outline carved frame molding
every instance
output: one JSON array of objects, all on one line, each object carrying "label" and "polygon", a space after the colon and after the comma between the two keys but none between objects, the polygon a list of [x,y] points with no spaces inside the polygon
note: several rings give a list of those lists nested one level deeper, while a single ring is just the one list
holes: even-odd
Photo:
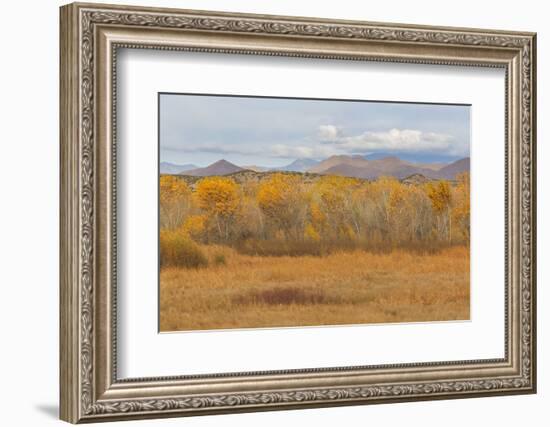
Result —
[{"label": "carved frame molding", "polygon": [[[214,413],[461,397],[508,393],[533,393],[536,387],[535,275],[535,34],[328,20],[84,4],[70,4],[61,9],[61,419],[74,422]],[[342,386],[333,379],[347,372],[348,368],[217,375],[194,378],[159,378],[119,381],[116,375],[116,286],[104,288],[103,276],[110,274],[116,283],[116,234],[106,235],[116,222],[116,189],[112,176],[116,168],[116,154],[113,149],[116,120],[116,50],[121,47],[184,50],[341,59],[504,67],[507,71],[507,187],[507,240],[510,244],[508,277],[512,279],[507,291],[506,357],[502,360],[457,362],[377,367],[350,367],[350,373],[365,374],[365,381]],[[271,375],[279,382],[273,388],[239,391],[239,380],[251,382]],[[185,381],[202,382],[212,387],[212,392],[185,392]],[[188,34],[195,42],[180,43],[173,40]],[[322,373],[328,374],[322,387],[316,381]],[[424,375],[436,375],[437,379],[411,379]],[[159,395],[150,391],[156,385],[165,391]],[[274,46],[251,46],[264,40]],[[222,391],[229,380],[234,391]],[[284,387],[284,379],[293,380],[293,386]],[[163,43],[162,35],[168,35],[170,43]],[[113,166],[111,170],[101,159],[107,159]]]}]

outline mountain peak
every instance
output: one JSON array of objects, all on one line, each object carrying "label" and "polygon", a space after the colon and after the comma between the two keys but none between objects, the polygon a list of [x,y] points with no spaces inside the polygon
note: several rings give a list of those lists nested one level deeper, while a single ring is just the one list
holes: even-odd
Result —
[{"label": "mountain peak", "polygon": [[221,159],[215,162],[208,166],[213,166],[220,165],[218,166],[224,165],[228,165],[237,166],[232,163],[224,159]]},{"label": "mountain peak", "polygon": [[182,174],[196,176],[221,176],[230,174],[244,170],[244,169],[224,159],[222,159],[213,163],[206,167],[186,171]]}]

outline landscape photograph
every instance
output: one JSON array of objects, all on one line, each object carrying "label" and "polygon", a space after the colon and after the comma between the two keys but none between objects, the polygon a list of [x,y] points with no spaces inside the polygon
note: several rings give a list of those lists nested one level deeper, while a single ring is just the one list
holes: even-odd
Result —
[{"label": "landscape photograph", "polygon": [[159,93],[159,331],[165,332],[232,329],[324,326],[470,320],[470,105],[456,104],[412,103],[351,100]]}]

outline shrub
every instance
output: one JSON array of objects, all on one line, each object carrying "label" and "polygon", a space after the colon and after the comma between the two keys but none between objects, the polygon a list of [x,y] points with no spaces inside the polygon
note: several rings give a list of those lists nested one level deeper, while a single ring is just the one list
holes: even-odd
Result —
[{"label": "shrub", "polygon": [[173,266],[189,268],[198,268],[208,266],[208,261],[206,257],[198,244],[191,240],[190,237],[181,231],[169,231],[163,230],[160,234],[160,258],[161,266]]}]

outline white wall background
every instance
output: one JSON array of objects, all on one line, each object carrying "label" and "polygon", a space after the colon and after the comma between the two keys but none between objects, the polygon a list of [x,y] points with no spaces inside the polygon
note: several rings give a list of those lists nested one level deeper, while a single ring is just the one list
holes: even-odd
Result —
[{"label": "white wall background", "polygon": [[[2,7],[0,85],[0,201],[0,328],[1,334],[0,377],[1,425],[43,426],[61,424],[57,419],[58,385],[58,79],[58,8],[62,3],[56,0],[5,2]],[[533,0],[513,1],[476,1],[446,2],[421,0],[411,1],[359,2],[355,0],[324,1],[288,0],[255,1],[249,0],[133,0],[132,4],[303,16],[534,31],[538,31],[538,115],[539,119],[538,138],[538,181],[539,319],[538,323],[539,393],[535,395],[290,411],[131,422],[123,425],[251,426],[308,425],[397,425],[403,423],[414,426],[523,425],[544,425],[550,403],[550,380],[549,369],[550,341],[546,326],[550,320],[550,293],[547,289],[550,271],[545,259],[550,251],[550,241],[545,239],[549,231],[550,195],[546,190],[549,180],[550,150],[544,142],[549,136],[550,128],[541,118],[550,116],[550,100],[546,76],[550,75],[550,34],[544,2]]]}]

